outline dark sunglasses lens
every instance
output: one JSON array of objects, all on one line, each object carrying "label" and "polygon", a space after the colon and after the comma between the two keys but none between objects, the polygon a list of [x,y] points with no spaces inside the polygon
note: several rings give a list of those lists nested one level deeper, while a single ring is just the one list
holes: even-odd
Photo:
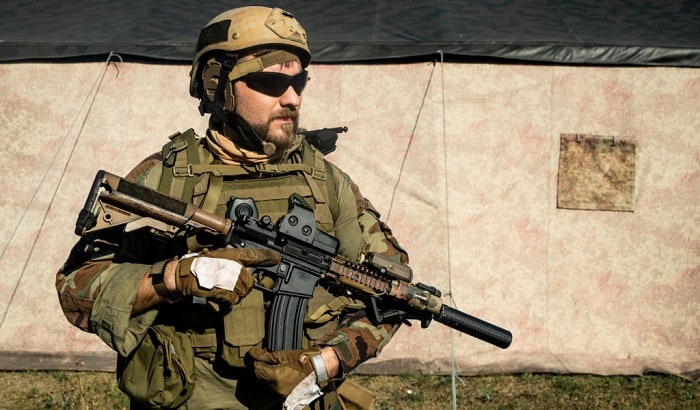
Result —
[{"label": "dark sunglasses lens", "polygon": [[297,94],[301,94],[308,80],[308,73],[305,71],[293,76],[278,73],[262,72],[257,72],[246,75],[243,79],[250,88],[267,95],[275,97],[279,97],[291,86]]},{"label": "dark sunglasses lens", "polygon": [[305,70],[303,72],[291,77],[291,85],[296,93],[300,96],[303,91],[308,81],[308,74]]}]

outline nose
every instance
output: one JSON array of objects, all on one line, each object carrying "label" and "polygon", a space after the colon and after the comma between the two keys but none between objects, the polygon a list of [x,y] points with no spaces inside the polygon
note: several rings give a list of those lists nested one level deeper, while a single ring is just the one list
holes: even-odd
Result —
[{"label": "nose", "polygon": [[286,90],[280,97],[280,105],[284,107],[293,107],[297,108],[300,106],[302,98],[300,94],[297,94],[291,85],[286,89]]}]

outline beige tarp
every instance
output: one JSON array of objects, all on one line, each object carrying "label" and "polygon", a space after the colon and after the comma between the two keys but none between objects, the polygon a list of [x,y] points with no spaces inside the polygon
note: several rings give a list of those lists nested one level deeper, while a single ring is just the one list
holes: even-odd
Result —
[{"label": "beige tarp", "polygon": [[[700,141],[695,134],[700,127],[700,70],[673,68],[634,68],[422,63],[418,64],[311,66],[311,81],[305,94],[302,125],[307,128],[349,126],[330,158],[350,174],[385,217],[410,253],[416,280],[439,287],[459,309],[512,330],[514,344],[504,351],[434,323],[427,329],[406,326],[378,359],[360,368],[369,372],[449,372],[452,356],[459,374],[539,371],[626,374],[660,371],[697,379],[700,373]],[[0,228],[2,244],[0,295],[0,364],[4,367],[48,367],[89,368],[113,366],[112,355],[96,337],[73,329],[61,315],[53,285],[54,275],[74,241],[73,224],[97,169],[124,174],[146,154],[158,150],[170,133],[192,127],[202,133],[206,124],[187,92],[187,66],[120,63],[107,68],[101,63],[0,64],[0,137],[3,141]],[[635,141],[634,203],[632,212],[564,209],[557,206],[561,134],[620,136]]]}]

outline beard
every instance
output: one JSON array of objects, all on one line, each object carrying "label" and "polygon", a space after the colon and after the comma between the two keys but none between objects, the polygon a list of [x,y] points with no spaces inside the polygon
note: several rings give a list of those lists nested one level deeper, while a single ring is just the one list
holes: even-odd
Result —
[{"label": "beard", "polygon": [[[263,141],[274,144],[278,152],[287,150],[292,147],[297,133],[299,111],[286,108],[272,113],[265,123],[251,123],[250,126]],[[274,133],[270,133],[270,127],[273,121],[282,118],[287,118],[291,119],[291,123],[284,124]]]}]

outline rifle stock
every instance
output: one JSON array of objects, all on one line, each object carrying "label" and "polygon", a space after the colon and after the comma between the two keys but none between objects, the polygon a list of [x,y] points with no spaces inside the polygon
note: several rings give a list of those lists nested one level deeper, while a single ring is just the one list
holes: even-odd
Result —
[{"label": "rifle stock", "polygon": [[234,247],[249,247],[271,249],[280,253],[281,260],[278,265],[270,267],[252,267],[258,277],[266,276],[274,278],[273,296],[268,324],[267,348],[271,350],[300,349],[303,332],[303,320],[309,299],[319,281],[349,290],[355,297],[368,300],[368,309],[377,321],[405,322],[410,319],[420,320],[422,327],[427,327],[433,319],[449,327],[504,349],[511,345],[512,335],[509,331],[443,304],[440,298],[441,292],[433,287],[418,283],[412,285],[410,271],[387,269],[388,263],[377,256],[363,263],[352,262],[337,254],[339,244],[337,239],[316,227],[313,211],[300,202],[290,200],[289,212],[273,224],[268,215],[257,219],[257,212],[251,199],[240,209],[234,208],[232,199],[227,217],[220,217],[189,204],[101,170],[97,173],[88,197],[76,223],[76,234],[80,235],[113,226],[124,224],[127,230],[134,226],[148,226],[165,235],[173,235],[180,230],[195,232],[202,230],[215,234]]}]

